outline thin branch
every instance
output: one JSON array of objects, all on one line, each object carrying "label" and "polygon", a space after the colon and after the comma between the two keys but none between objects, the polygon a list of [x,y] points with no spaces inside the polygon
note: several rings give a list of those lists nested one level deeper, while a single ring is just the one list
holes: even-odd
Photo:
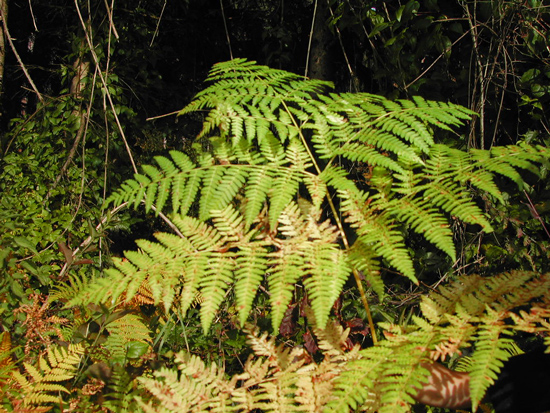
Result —
[{"label": "thin branch", "polygon": [[167,4],[167,0],[165,0],[156,26],[155,31],[152,37],[151,42],[149,46],[152,47],[155,39],[159,32],[159,27]]},{"label": "thin branch", "polygon": [[467,31],[457,39],[434,60],[423,72],[412,81],[404,87],[405,91],[407,91],[410,86],[411,86],[424,76],[425,76],[426,73],[430,71],[433,66],[449,51],[464,37],[470,32],[468,31]]},{"label": "thin branch", "polygon": [[32,18],[33,23],[35,31],[37,32],[39,31],[36,23],[36,19],[34,15],[32,4],[31,0],[29,0],[29,7]]},{"label": "thin branch", "polygon": [[[352,91],[358,92],[358,80],[356,75],[352,68],[343,42],[342,35],[341,31],[337,25],[334,26],[336,32],[340,47],[342,51],[352,82],[354,88]],[[329,3],[327,7],[333,19],[334,17],[334,13]]]},{"label": "thin branch", "polygon": [[147,118],[145,119],[148,121],[154,120],[157,119],[174,115],[179,113],[181,111],[179,110],[169,113],[160,115]]},{"label": "thin branch", "polygon": [[220,5],[224,27],[228,45],[230,55],[230,59],[233,60],[234,59],[231,44],[226,18],[223,5],[223,0],[220,0]]},{"label": "thin branch", "polygon": [[99,59],[95,52],[93,44],[90,38],[88,30],[81,13],[77,0],[74,0],[75,6],[82,26],[84,30],[85,36],[92,56],[95,64],[98,69],[98,73],[104,89],[107,98],[113,114],[115,121],[117,125],[133,168],[134,172],[137,173],[137,167],[133,158],[132,152],[127,140],[119,118],[117,114],[113,100],[106,81],[104,76],[101,70]]},{"label": "thin branch", "polygon": [[315,0],[313,14],[311,27],[310,32],[306,57],[306,62],[304,74],[304,78],[307,78],[307,76],[309,68],[309,62],[312,42],[315,23],[317,12],[318,0]]},{"label": "thin branch", "polygon": [[110,29],[111,29],[117,39],[119,39],[119,35],[114,24],[112,12],[112,10],[114,7],[114,0],[113,0],[111,5],[110,7],[107,1],[108,0],[104,0],[105,5],[109,20]]},{"label": "thin branch", "polygon": [[33,90],[41,103],[44,103],[44,100],[33,81],[22,60],[19,55],[14,45],[8,29],[6,19],[4,15],[4,12],[0,6],[0,18],[1,18],[5,35],[16,58],[20,66]]}]

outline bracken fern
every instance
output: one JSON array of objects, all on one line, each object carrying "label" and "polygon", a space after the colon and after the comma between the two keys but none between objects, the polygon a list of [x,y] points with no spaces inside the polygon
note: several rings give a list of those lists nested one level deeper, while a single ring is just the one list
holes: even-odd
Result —
[{"label": "bracken fern", "polygon": [[[156,157],[156,166],[147,165],[110,197],[109,204],[119,205],[125,202],[168,214],[178,235],[156,234],[156,241],[138,241],[139,251],[126,253],[126,260],[120,260],[99,279],[86,283],[71,297],[70,305],[130,299],[146,284],[156,302],[168,309],[176,303],[184,313],[201,292],[201,322],[206,331],[231,288],[234,292],[240,322],[245,323],[261,284],[265,281],[270,297],[273,328],[278,329],[296,283],[303,283],[320,326],[325,324],[332,306],[351,272],[359,269],[379,295],[385,294],[379,270],[382,261],[394,267],[399,273],[416,283],[413,264],[403,231],[405,225],[453,258],[457,258],[449,223],[450,216],[491,231],[490,222],[468,192],[468,187],[478,188],[498,200],[503,198],[494,181],[496,173],[522,184],[520,169],[536,172],[537,164],[548,158],[550,152],[542,147],[514,146],[466,152],[434,142],[433,131],[438,128],[450,130],[469,118],[472,112],[460,106],[420,99],[392,101],[376,95],[329,93],[332,85],[238,59],[215,65],[207,81],[212,82],[180,114],[206,111],[205,121],[198,138],[206,140],[193,158],[173,150],[168,157]],[[358,186],[341,164],[347,162],[362,162],[374,171],[368,185]],[[348,241],[349,232],[354,232],[354,244]]]},{"label": "bracken fern", "polygon": [[[249,343],[253,352],[243,367],[243,372],[226,378],[223,370],[214,364],[208,366],[197,357],[182,353],[177,356],[178,370],[162,369],[154,373],[154,378],[143,378],[139,380],[152,396],[146,403],[140,399],[140,405],[148,412],[258,411],[273,412],[331,412],[346,413],[353,411],[388,413],[410,412],[414,394],[426,382],[428,372],[422,365],[440,360],[474,344],[468,368],[470,376],[470,392],[475,411],[486,390],[497,376],[504,362],[512,356],[510,334],[516,331],[526,331],[548,335],[550,331],[550,274],[516,271],[495,276],[489,279],[475,275],[465,277],[422,298],[421,307],[422,315],[414,316],[410,325],[382,324],[386,339],[371,347],[361,350],[356,346],[345,351],[349,329],[345,331],[336,322],[328,322],[324,328],[319,328],[314,314],[307,314],[324,357],[319,363],[311,362],[309,355],[302,347],[288,348],[254,329],[249,330]],[[530,305],[531,311],[523,310]]]}]

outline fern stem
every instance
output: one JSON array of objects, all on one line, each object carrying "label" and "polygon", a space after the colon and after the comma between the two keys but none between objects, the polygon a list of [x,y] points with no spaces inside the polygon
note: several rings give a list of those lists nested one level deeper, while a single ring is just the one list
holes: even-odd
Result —
[{"label": "fern stem", "polygon": [[[354,279],[360,294],[361,300],[366,312],[368,323],[374,345],[378,342],[370,308],[358,271],[354,268],[353,271]],[[316,171],[320,176],[321,170],[302,132],[302,128],[298,125],[295,118],[287,106],[283,99],[282,104],[285,108],[294,125],[299,132],[299,136],[306,151],[314,166]],[[348,251],[350,247],[346,234],[336,208],[330,194],[327,194],[327,198],[329,205],[342,238],[346,251]]]},{"label": "fern stem", "polygon": [[367,318],[372,339],[374,344],[378,343],[375,327],[373,321],[372,315],[370,309],[362,283],[357,269],[353,269],[353,273],[356,284],[358,288],[363,305],[366,311]]}]

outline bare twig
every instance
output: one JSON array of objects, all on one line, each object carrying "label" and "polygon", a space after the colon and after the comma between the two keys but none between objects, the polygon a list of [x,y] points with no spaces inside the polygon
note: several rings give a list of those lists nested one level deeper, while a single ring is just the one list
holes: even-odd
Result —
[{"label": "bare twig", "polygon": [[231,44],[228,28],[225,14],[223,4],[223,0],[220,0],[220,5],[224,27],[228,45],[230,55],[230,59],[233,60],[234,59]]},{"label": "bare twig", "polygon": [[5,37],[8,41],[13,52],[24,74],[40,102],[44,104],[44,100],[33,81],[22,60],[19,55],[12,40],[7,26],[7,22],[5,17],[4,12],[0,6],[0,17],[2,21]]},{"label": "bare twig", "polygon": [[123,141],[131,163],[133,168],[134,172],[137,173],[137,167],[133,158],[132,152],[129,145],[115,108],[114,102],[113,102],[111,94],[109,91],[107,83],[103,74],[101,70],[99,59],[96,53],[85,22],[82,16],[77,0],[74,0],[75,6],[82,26],[84,30],[85,36],[92,56],[95,64],[107,98],[112,111],[112,113]]},{"label": "bare twig", "polygon": [[318,0],[315,0],[313,14],[312,21],[309,38],[308,45],[304,75],[304,78],[306,78],[308,73],[309,67],[309,61],[311,50],[313,35],[317,13]]},{"label": "bare twig", "polygon": [[151,40],[150,47],[152,47],[152,46],[157,35],[158,35],[160,23],[162,19],[167,3],[167,0],[165,0],[159,17],[157,23],[154,34],[153,35]]}]

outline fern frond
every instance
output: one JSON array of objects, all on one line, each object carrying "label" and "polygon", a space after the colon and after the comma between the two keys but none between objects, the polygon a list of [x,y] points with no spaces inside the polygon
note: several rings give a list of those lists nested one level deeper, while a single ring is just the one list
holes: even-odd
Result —
[{"label": "fern frond", "polygon": [[368,403],[367,410],[384,412],[409,411],[407,405],[414,403],[411,397],[415,389],[420,389],[427,378],[427,372],[419,366],[428,359],[443,359],[465,347],[476,344],[469,364],[470,390],[473,403],[476,407],[487,389],[496,378],[504,362],[511,356],[509,349],[513,343],[509,337],[511,332],[518,330],[547,331],[550,311],[538,309],[528,313],[518,310],[530,303],[536,305],[546,298],[550,291],[550,275],[516,271],[489,278],[475,276],[463,277],[448,287],[444,287],[424,298],[421,307],[423,314],[427,319],[413,316],[414,324],[406,327],[401,327],[389,324],[380,324],[385,330],[386,339],[375,346],[361,351],[357,359],[346,363],[344,370],[335,381],[335,394],[337,398],[329,403],[325,411],[346,411],[359,408],[364,403]]},{"label": "fern frond", "polygon": [[109,385],[110,392],[105,395],[105,399],[102,404],[103,407],[112,411],[121,412],[127,412],[131,411],[135,412],[139,411],[135,400],[138,394],[136,381],[126,370],[124,365],[117,363],[113,364],[111,379]]},{"label": "fern frond", "polygon": [[244,325],[250,312],[259,287],[267,272],[268,266],[268,250],[264,242],[252,242],[246,245],[241,246],[239,253],[236,258],[235,283],[235,292],[237,308],[241,325]]},{"label": "fern frond", "polygon": [[35,409],[45,409],[49,403],[62,403],[62,397],[59,393],[70,393],[62,383],[73,378],[75,375],[85,349],[80,345],[70,345],[68,349],[61,347],[51,347],[47,349],[47,359],[40,357],[36,366],[28,363],[23,363],[25,369],[25,373],[21,373],[17,371],[12,372],[12,378],[22,389],[25,393],[22,402],[23,407]]},{"label": "fern frond", "polygon": [[423,194],[425,200],[431,204],[440,208],[444,211],[458,218],[467,223],[480,225],[486,232],[492,232],[492,228],[490,223],[483,212],[475,203],[470,200],[466,192],[456,181],[446,180],[433,181],[428,184]]},{"label": "fern frond", "polygon": [[499,201],[503,201],[501,193],[494,181],[493,174],[487,170],[483,168],[483,164],[479,162],[476,156],[472,156],[472,152],[466,152],[443,145],[434,145],[431,150],[430,157],[426,162],[426,166],[424,170],[427,178],[431,180],[435,177],[444,176],[448,179],[452,178],[462,183],[469,183],[475,187],[490,194]]},{"label": "fern frond", "polygon": [[200,282],[201,293],[204,299],[201,305],[200,313],[201,315],[201,323],[204,331],[208,331],[217,311],[225,296],[227,290],[233,284],[234,278],[235,255],[226,253],[225,254],[213,253],[209,259],[209,266],[204,273]]},{"label": "fern frond", "polygon": [[[306,270],[310,275],[304,280],[304,284],[308,293],[312,300],[312,306],[316,319],[320,326],[324,327],[328,320],[330,310],[339,296],[344,284],[348,278],[350,273],[350,269],[348,265],[343,251],[339,249],[335,243],[329,244],[322,242],[313,242],[311,246],[305,251],[305,260],[308,264]],[[336,231],[333,232],[337,235]]]},{"label": "fern frond", "polygon": [[272,324],[274,329],[278,329],[283,319],[287,306],[291,303],[294,286],[303,275],[304,258],[300,251],[297,251],[294,245],[288,244],[275,252],[270,254],[270,259],[273,263],[273,267],[267,275],[268,284],[270,293],[270,301],[272,309]]},{"label": "fern frond", "polygon": [[113,361],[122,363],[126,360],[130,344],[136,342],[151,345],[150,331],[139,316],[134,314],[128,314],[109,323],[108,326],[109,336],[103,345],[109,351]]},{"label": "fern frond", "polygon": [[507,350],[513,340],[500,337],[505,329],[497,327],[493,325],[487,325],[487,328],[480,329],[476,338],[476,351],[472,357],[472,361],[469,372],[470,374],[470,393],[473,401],[472,406],[473,411],[477,408],[477,403],[481,401],[488,387],[494,383],[498,377],[498,373],[503,366],[503,362],[507,360],[511,355]]},{"label": "fern frond", "polygon": [[400,222],[405,222],[416,232],[424,236],[427,241],[431,242],[442,251],[446,253],[455,261],[456,255],[452,232],[449,227],[448,221],[444,215],[439,212],[436,208],[431,207],[427,200],[406,197],[401,199],[395,199],[390,203],[389,210],[391,214],[396,216]]},{"label": "fern frond", "polygon": [[220,209],[214,204],[218,202],[217,193],[217,189],[220,184],[225,173],[225,168],[221,167],[214,167],[208,169],[204,172],[203,181],[202,180],[203,189],[201,192],[199,212],[199,220],[204,221],[210,218],[210,211],[213,209]]},{"label": "fern frond", "polygon": [[271,228],[275,228],[278,220],[283,210],[288,206],[290,202],[295,196],[298,190],[302,175],[290,168],[288,169],[278,170],[276,175],[273,177],[272,186],[269,196],[270,203],[269,214],[269,223]]},{"label": "fern frond", "polygon": [[517,170],[518,168],[525,169],[537,175],[539,171],[535,163],[541,163],[550,156],[550,151],[546,148],[539,146],[520,145],[522,146],[511,145],[502,147],[493,147],[490,151],[472,150],[472,158],[477,161],[479,166],[487,170],[504,176],[512,180],[522,189],[523,183],[521,176]]},{"label": "fern frond", "polygon": [[402,232],[398,229],[396,225],[390,223],[390,218],[385,214],[381,214],[376,216],[363,217],[362,225],[358,232],[359,237],[358,241],[372,248],[374,252],[388,261],[391,265],[399,270],[405,276],[415,283],[417,282],[412,260],[407,250]]},{"label": "fern frond", "polygon": [[[157,236],[157,242],[140,244],[141,252],[127,254],[127,262],[118,263],[104,277],[82,287],[72,304],[123,297],[128,300],[147,284],[155,301],[169,309],[178,299],[184,314],[199,292],[206,299],[201,306],[201,322],[208,327],[228,292],[234,287],[241,322],[245,321],[265,272],[275,328],[279,326],[297,283],[302,282],[311,297],[317,316],[323,321],[334,298],[341,291],[349,269],[361,270],[380,296],[384,289],[378,270],[383,261],[416,283],[413,263],[404,234],[410,228],[454,259],[456,255],[449,223],[455,217],[467,223],[480,225],[486,233],[492,230],[489,221],[472,197],[470,187],[485,191],[498,200],[503,199],[493,179],[496,173],[520,182],[520,170],[536,172],[536,167],[550,156],[549,150],[528,145],[466,152],[434,143],[433,130],[458,127],[474,113],[460,106],[420,99],[392,101],[376,95],[324,93],[331,87],[329,83],[305,79],[297,75],[238,59],[214,66],[208,80],[211,84],[180,112],[207,111],[200,137],[205,139],[202,150],[198,144],[194,160],[178,152],[170,152],[170,158],[156,158],[157,166],[146,166],[108,200],[115,203],[128,202],[158,211],[171,204],[171,220],[184,237]],[[371,178],[357,186],[337,160],[360,162],[372,170]],[[351,251],[340,252],[347,243],[320,234],[334,224],[341,237],[346,237],[347,224],[356,234],[357,243]],[[467,320],[455,314],[454,329]],[[332,224],[325,226],[320,217],[329,216]],[[327,214],[322,209],[328,203],[332,210]]]},{"label": "fern frond", "polygon": [[223,371],[214,364],[209,368],[196,356],[180,353],[176,357],[182,373],[165,368],[161,368],[154,373],[155,379],[142,376],[138,379],[141,385],[156,397],[156,401],[146,404],[141,398],[137,399],[139,405],[147,412],[200,412],[223,406],[227,403],[219,389],[223,376]]},{"label": "fern frond", "polygon": [[70,300],[79,294],[84,290],[91,280],[84,276],[80,276],[77,274],[68,274],[69,279],[68,282],[61,282],[57,283],[50,293],[49,300],[50,302],[54,302],[60,300]]},{"label": "fern frond", "polygon": [[368,284],[382,300],[386,295],[383,281],[380,272],[380,266],[378,254],[369,246],[364,244],[360,241],[356,241],[348,252],[348,262],[351,267],[359,271],[365,278]]},{"label": "fern frond", "polygon": [[[403,168],[393,159],[381,153],[376,149],[361,142],[351,142],[342,145],[342,146],[334,151],[334,155],[340,155],[354,162],[359,161],[374,166],[381,166],[397,173],[401,173],[404,172]],[[412,154],[408,158],[406,152],[395,148],[391,148],[400,152],[400,156],[406,159],[410,159],[419,160],[418,156]]]},{"label": "fern frond", "polygon": [[11,337],[9,332],[2,332],[0,335],[0,379],[5,379],[8,375],[11,370],[15,367],[14,361],[11,356],[12,350]]}]

